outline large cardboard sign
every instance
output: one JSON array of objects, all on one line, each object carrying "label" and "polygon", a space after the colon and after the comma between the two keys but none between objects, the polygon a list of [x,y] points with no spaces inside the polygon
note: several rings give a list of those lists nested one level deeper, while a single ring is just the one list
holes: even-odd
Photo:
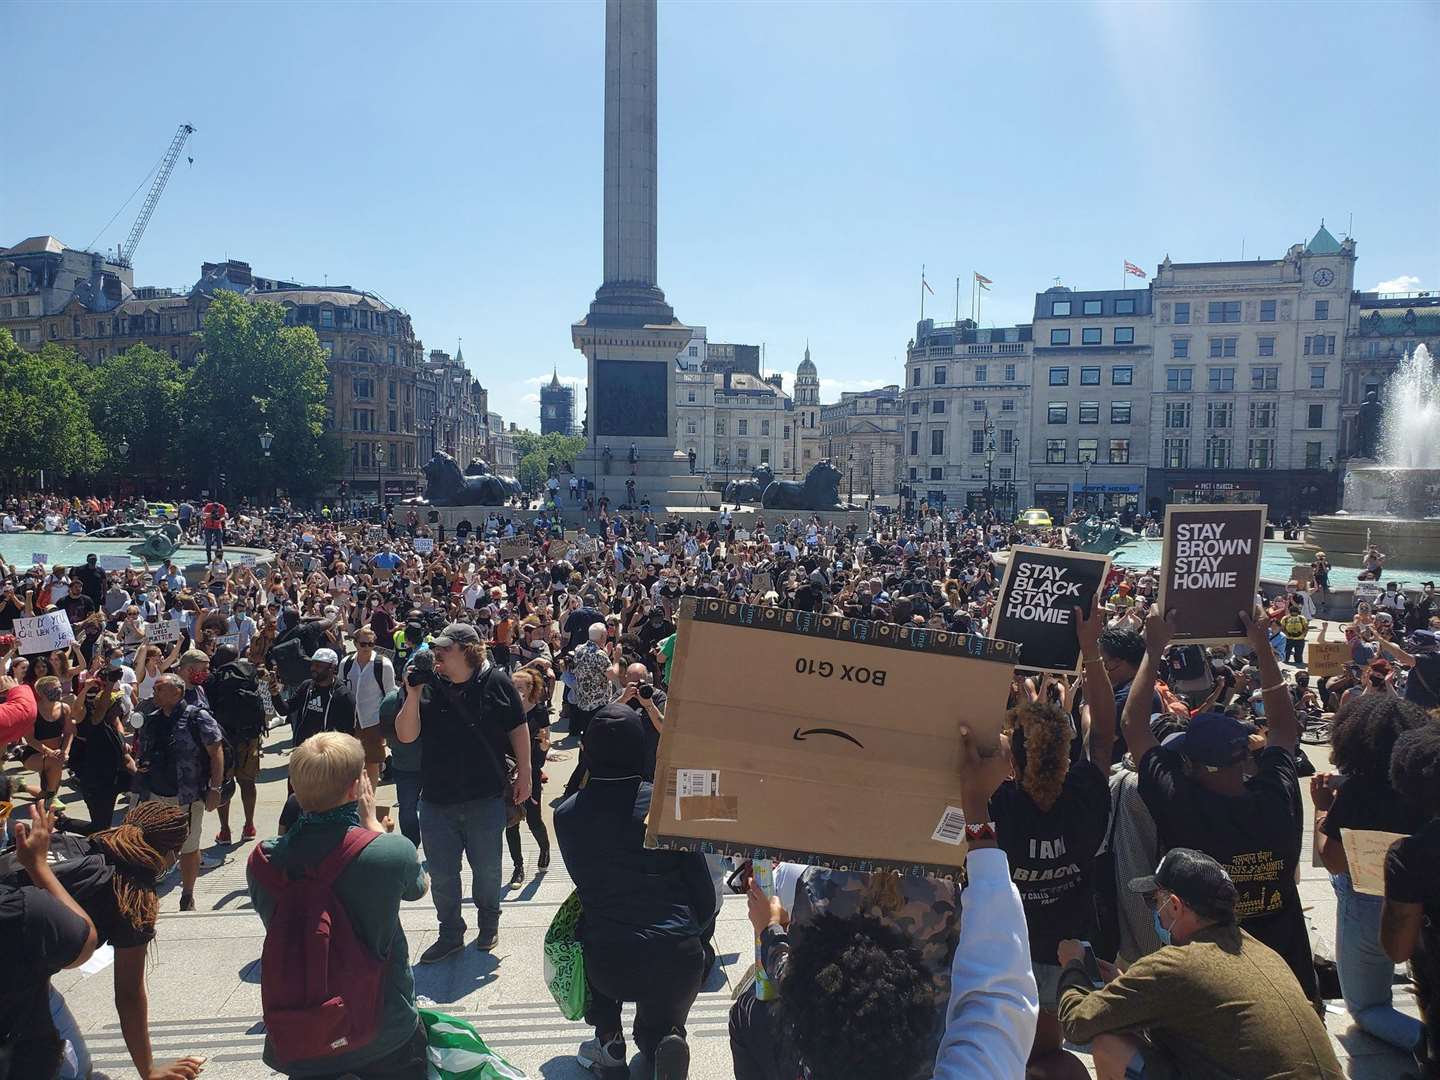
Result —
[{"label": "large cardboard sign", "polygon": [[497,555],[501,561],[513,561],[527,557],[532,554],[532,547],[529,540],[520,539],[501,540],[497,545]]},{"label": "large cardboard sign", "polygon": [[1239,505],[1167,505],[1161,570],[1160,611],[1175,610],[1176,641],[1227,644],[1246,637],[1238,612],[1251,610],[1255,602],[1267,507],[1253,504]]},{"label": "large cardboard sign", "polygon": [[1341,828],[1342,844],[1349,864],[1351,881],[1354,891],[1363,895],[1384,896],[1384,864],[1390,848],[1397,840],[1406,839],[1406,835],[1382,831]]},{"label": "large cardboard sign", "polygon": [[672,679],[647,830],[648,845],[758,858],[769,857],[863,871],[884,869],[951,877],[964,863],[960,729],[968,727],[985,746],[997,742],[1018,649],[1011,643],[914,627],[689,597],[682,603]]},{"label": "large cardboard sign", "polygon": [[29,618],[17,618],[14,622],[14,630],[20,654],[27,655],[67,648],[75,639],[68,616],[64,611],[56,611]]},{"label": "large cardboard sign", "polygon": [[1328,642],[1315,640],[1306,646],[1306,666],[1312,678],[1319,678],[1339,676],[1343,672],[1344,666],[1352,660],[1352,651],[1350,645],[1343,641]]},{"label": "large cardboard sign", "polygon": [[1015,547],[1011,551],[990,627],[990,637],[1017,643],[1020,648],[1018,667],[1028,670],[1061,673],[1078,673],[1081,668],[1080,647],[1074,617],[1075,607],[1088,614],[1094,596],[1106,578],[1112,560],[1108,556],[1038,547]]}]

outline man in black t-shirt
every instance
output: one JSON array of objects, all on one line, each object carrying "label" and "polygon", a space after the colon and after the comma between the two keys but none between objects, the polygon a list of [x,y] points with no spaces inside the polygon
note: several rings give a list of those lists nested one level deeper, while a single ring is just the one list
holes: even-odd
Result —
[{"label": "man in black t-shirt", "polygon": [[1418,630],[1406,641],[1410,648],[1409,653],[1383,638],[1378,639],[1381,652],[1410,671],[1406,681],[1405,699],[1425,709],[1440,708],[1440,634],[1430,630]]},{"label": "man in black t-shirt", "polygon": [[1123,716],[1130,752],[1138,764],[1140,795],[1154,819],[1161,848],[1187,847],[1199,850],[1220,862],[1239,891],[1235,912],[1244,930],[1283,956],[1309,1000],[1316,1001],[1318,993],[1310,945],[1295,879],[1301,845],[1300,800],[1295,759],[1299,726],[1292,698],[1269,641],[1269,619],[1239,613],[1258,659],[1268,730],[1266,747],[1257,754],[1255,775],[1245,777],[1251,727],[1223,713],[1201,713],[1160,745],[1151,729],[1149,710],[1144,704],[1152,694],[1160,657],[1174,632],[1174,623],[1153,610],[1145,624],[1144,651]]},{"label": "man in black t-shirt", "polygon": [[[492,951],[498,941],[501,885],[502,838],[507,822],[507,803],[522,805],[529,797],[531,784],[530,739],[523,701],[506,672],[489,662],[474,626],[451,622],[430,644],[436,660],[432,677],[412,669],[406,673],[406,697],[395,722],[397,741],[412,743],[423,733],[420,767],[422,795],[419,810],[439,927],[439,938],[420,956],[420,963],[436,963],[463,948],[465,931],[460,876],[462,851],[470,861],[479,932],[475,945],[483,952]],[[510,781],[506,754],[516,761],[516,779]]]}]

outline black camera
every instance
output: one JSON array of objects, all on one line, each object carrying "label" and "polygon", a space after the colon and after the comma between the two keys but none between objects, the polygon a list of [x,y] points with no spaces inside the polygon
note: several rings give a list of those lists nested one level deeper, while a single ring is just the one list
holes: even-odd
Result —
[{"label": "black camera", "polygon": [[435,658],[433,652],[427,648],[417,651],[411,658],[405,673],[406,684],[413,687],[419,687],[433,682],[435,678]]},{"label": "black camera", "polygon": [[654,686],[648,683],[638,685],[638,694],[642,699],[649,700],[653,698],[654,690]]}]

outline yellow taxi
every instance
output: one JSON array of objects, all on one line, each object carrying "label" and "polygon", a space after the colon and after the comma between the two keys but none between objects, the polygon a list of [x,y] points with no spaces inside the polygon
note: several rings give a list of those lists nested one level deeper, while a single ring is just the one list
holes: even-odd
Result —
[{"label": "yellow taxi", "polygon": [[1053,528],[1053,521],[1048,511],[1038,508],[1033,508],[1022,511],[1015,520],[1017,525],[1028,528]]}]

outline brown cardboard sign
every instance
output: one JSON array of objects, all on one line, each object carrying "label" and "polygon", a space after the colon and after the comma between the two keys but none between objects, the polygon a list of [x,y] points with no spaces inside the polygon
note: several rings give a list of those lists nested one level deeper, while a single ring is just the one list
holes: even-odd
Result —
[{"label": "brown cardboard sign", "polygon": [[502,561],[513,561],[529,557],[532,553],[532,547],[530,541],[521,539],[501,540],[497,545],[497,556]]},{"label": "brown cardboard sign", "polygon": [[1308,564],[1298,564],[1291,569],[1289,580],[1295,581],[1300,588],[1305,589],[1314,584],[1314,571],[1312,566]]},{"label": "brown cardboard sign", "polygon": [[1018,649],[1012,642],[707,598],[684,600],[647,831],[648,845],[754,857],[770,857],[855,870],[887,869],[953,877],[964,861],[960,729],[968,727],[985,746],[997,742]]},{"label": "brown cardboard sign", "polygon": [[1352,653],[1350,645],[1344,641],[1329,642],[1315,641],[1306,645],[1306,666],[1312,678],[1320,678],[1338,676],[1342,674],[1345,664],[1351,661]]},{"label": "brown cardboard sign", "polygon": [[1245,630],[1237,613],[1254,608],[1267,508],[1263,505],[1174,505],[1167,506],[1161,568],[1160,611],[1175,611],[1176,641],[1227,644],[1245,638]]}]

